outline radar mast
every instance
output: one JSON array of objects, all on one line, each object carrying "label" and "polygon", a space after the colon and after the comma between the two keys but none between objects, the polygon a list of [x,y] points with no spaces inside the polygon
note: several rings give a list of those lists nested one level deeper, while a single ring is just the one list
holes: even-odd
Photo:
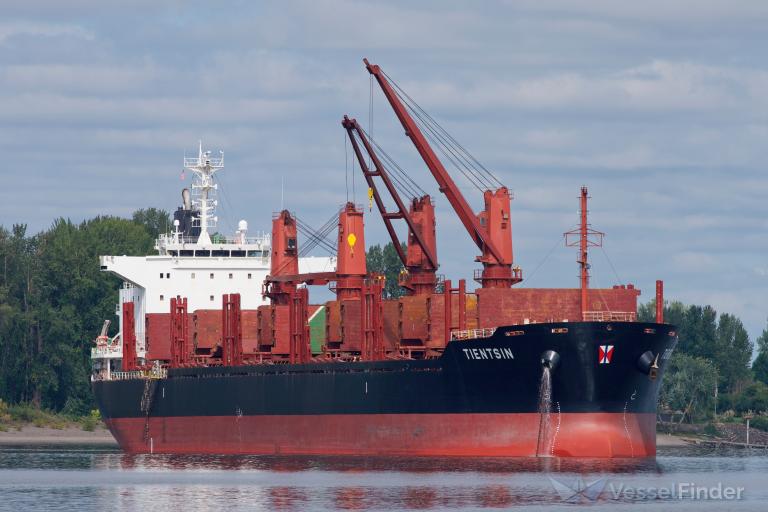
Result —
[{"label": "radar mast", "polygon": [[200,233],[197,243],[207,245],[212,244],[208,230],[216,227],[217,218],[214,214],[218,202],[215,197],[218,186],[214,181],[213,175],[224,167],[224,152],[219,150],[219,157],[213,158],[210,151],[202,151],[202,141],[199,141],[198,157],[184,158],[184,168],[194,174],[192,186],[192,199],[194,207],[199,211],[199,219],[193,222],[199,223]]}]

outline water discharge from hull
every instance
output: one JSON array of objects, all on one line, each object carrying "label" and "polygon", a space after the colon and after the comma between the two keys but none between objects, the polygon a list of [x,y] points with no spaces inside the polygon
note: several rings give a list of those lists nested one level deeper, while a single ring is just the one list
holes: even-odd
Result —
[{"label": "water discharge from hull", "polygon": [[537,447],[536,453],[538,457],[545,457],[552,456],[553,449],[552,414],[552,389],[551,370],[548,365],[542,365],[542,374],[539,389],[538,410],[540,417],[539,429]]}]

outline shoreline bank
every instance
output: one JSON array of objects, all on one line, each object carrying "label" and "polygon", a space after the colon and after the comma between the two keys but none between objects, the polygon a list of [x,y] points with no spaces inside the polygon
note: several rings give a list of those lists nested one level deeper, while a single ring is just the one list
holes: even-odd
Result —
[{"label": "shoreline bank", "polygon": [[98,427],[92,431],[88,431],[75,427],[69,427],[58,429],[47,427],[37,427],[33,425],[26,425],[19,429],[13,427],[5,431],[0,431],[0,446],[7,445],[36,445],[59,444],[85,444],[117,447],[117,443],[109,431],[102,427]]}]

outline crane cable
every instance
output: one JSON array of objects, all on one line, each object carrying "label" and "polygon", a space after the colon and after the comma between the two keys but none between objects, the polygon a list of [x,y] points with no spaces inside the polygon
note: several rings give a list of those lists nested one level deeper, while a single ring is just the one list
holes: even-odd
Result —
[{"label": "crane cable", "polygon": [[312,229],[308,224],[296,217],[297,222],[297,226],[308,232],[309,239],[302,247],[299,254],[303,256],[307,254],[319,244],[323,244],[324,248],[332,253],[336,252],[336,246],[331,242],[327,240],[328,236],[338,222],[338,212],[336,212],[317,230]]},{"label": "crane cable", "polygon": [[384,73],[387,78],[391,81],[393,85],[397,90],[398,97],[406,103],[413,110],[417,110],[421,115],[417,116],[425,123],[431,124],[440,133],[459,151],[461,152],[465,161],[478,172],[482,172],[491,183],[495,183],[498,187],[504,184],[484,166],[427,112],[414,100],[395,82],[389,76]]},{"label": "crane cable", "polygon": [[487,188],[493,188],[503,185],[499,179],[484,166],[446,130],[408,95],[398,84],[382,71],[382,72],[392,84],[395,93],[408,110],[412,114],[420,121],[421,127],[425,129],[427,138],[431,140],[456,169],[460,171],[471,184],[480,189]]},{"label": "crane cable", "polygon": [[527,285],[529,288],[531,285],[531,281],[538,271],[546,262],[552,254],[556,248],[560,245],[562,238],[558,237],[555,243],[546,254],[539,262],[532,272],[528,275],[526,279]]},{"label": "crane cable", "polygon": [[349,202],[349,169],[348,146],[348,140],[346,134],[344,137],[345,163],[345,179],[346,197],[346,201]]},{"label": "crane cable", "polygon": [[453,145],[432,125],[427,122],[421,113],[412,109],[407,107],[412,114],[419,120],[426,136],[451,163],[455,169],[456,169],[464,175],[466,179],[482,192],[485,189],[496,187],[490,180],[482,175],[482,173],[472,166],[466,163],[466,158],[461,155],[460,150]]},{"label": "crane cable", "polygon": [[[312,233],[307,243],[303,245],[298,254],[298,258],[304,257],[317,246],[320,239],[329,247],[324,246],[325,249],[332,248],[332,254],[336,252],[335,246],[327,240],[328,235],[333,228],[338,222],[338,212],[335,212],[321,228],[314,230],[305,223],[294,216],[294,220],[296,220],[298,229],[302,230],[306,229],[307,231]],[[290,260],[285,262],[282,266],[275,270],[277,276],[290,262]]]},{"label": "crane cable", "polygon": [[310,240],[314,241],[316,246],[320,246],[330,253],[332,254],[336,252],[336,247],[328,240],[327,236],[322,236],[322,234],[298,218],[296,217],[295,219],[297,223],[297,229]]},{"label": "crane cable", "polygon": [[382,163],[386,162],[387,166],[384,170],[392,180],[396,188],[401,194],[411,198],[428,195],[389,154],[368,134],[361,128],[362,133],[366,135],[381,157]]}]

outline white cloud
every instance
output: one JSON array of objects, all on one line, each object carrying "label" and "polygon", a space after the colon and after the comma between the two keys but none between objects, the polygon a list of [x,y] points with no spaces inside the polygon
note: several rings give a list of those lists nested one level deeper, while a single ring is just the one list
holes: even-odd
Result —
[{"label": "white cloud", "polygon": [[95,38],[94,34],[80,26],[67,24],[47,23],[15,21],[7,21],[5,22],[0,22],[0,44],[1,44],[16,36],[25,36],[57,37],[62,36],[91,40]]},{"label": "white cloud", "polygon": [[525,133],[520,141],[527,146],[549,150],[573,147],[585,141],[575,130],[553,129],[549,129],[532,130]]},{"label": "white cloud", "polygon": [[75,64],[55,64],[9,65],[0,70],[0,81],[4,86],[4,94],[8,95],[10,88],[26,93],[41,91],[49,91],[61,94],[65,93],[107,95],[143,90],[160,78],[160,71],[154,64],[148,64],[141,66],[110,66]]},{"label": "white cloud", "polygon": [[478,46],[476,36],[489,21],[488,17],[476,10],[465,9],[460,10],[443,3],[422,6],[411,3],[393,5],[383,2],[366,2],[346,0],[327,0],[323,1],[306,0],[294,2],[271,4],[270,16],[256,17],[243,23],[240,30],[251,30],[260,41],[271,47],[286,48],[309,48],[344,49],[352,45],[358,49],[385,48],[406,49],[415,47],[449,49],[470,48]]},{"label": "white cloud", "polygon": [[583,72],[557,72],[539,76],[517,78],[512,75],[503,79],[496,75],[478,75],[469,83],[459,83],[447,77],[426,81],[406,80],[403,85],[409,91],[426,106],[444,111],[454,111],[458,109],[463,112],[506,109],[541,110],[568,112],[631,113],[673,115],[686,112],[726,114],[752,118],[768,112],[768,102],[762,93],[768,85],[768,71],[722,66],[707,66],[685,61],[655,60],[647,64],[609,72],[597,71],[588,74]]},{"label": "white cloud", "polygon": [[281,118],[295,117],[302,109],[302,104],[296,101],[278,99],[199,97],[150,97],[146,98],[84,97],[42,93],[38,94],[20,94],[11,98],[0,98],[0,106],[7,120],[41,121],[65,124],[98,122],[112,125],[126,123],[169,123],[202,122],[213,125],[243,122],[254,123]]},{"label": "white cloud", "polygon": [[717,0],[677,0],[672,2],[664,0],[647,0],[641,3],[616,2],[611,0],[588,0],[576,2],[569,0],[506,0],[507,4],[525,10],[547,12],[552,14],[578,16],[591,18],[602,17],[637,22],[642,20],[668,24],[678,24],[682,21],[694,24],[707,21],[720,23],[736,21],[745,22],[756,22],[768,20],[768,6],[764,2],[749,0],[732,0],[728,2]]},{"label": "white cloud", "polygon": [[699,252],[683,251],[671,256],[678,270],[683,272],[704,273],[715,270],[718,265],[718,260],[711,254]]}]

